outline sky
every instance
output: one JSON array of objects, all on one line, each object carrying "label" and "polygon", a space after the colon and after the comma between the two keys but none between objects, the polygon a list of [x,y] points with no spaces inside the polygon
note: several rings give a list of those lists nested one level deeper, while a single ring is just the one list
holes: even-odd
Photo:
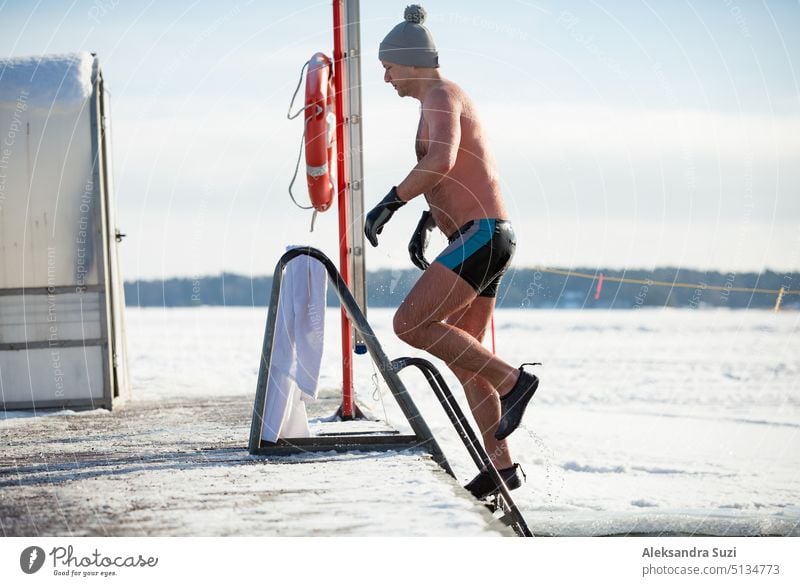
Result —
[{"label": "sky", "polygon": [[[462,86],[476,103],[498,165],[502,191],[519,240],[514,265],[648,269],[663,265],[736,272],[770,269],[784,271],[800,269],[800,63],[800,5],[797,1],[611,2],[502,1],[493,3],[443,0],[423,2],[438,50],[442,74]],[[332,54],[332,19],[330,2],[231,2],[0,1],[0,58],[82,51],[97,53],[111,97],[114,181],[118,228],[127,235],[119,251],[125,280],[212,275],[223,271],[252,275],[270,274],[286,245],[310,243],[338,259],[336,211],[319,214],[312,234],[310,212],[294,207],[288,193],[302,134],[302,122],[285,116],[303,65],[317,50]],[[406,2],[372,1],[361,5],[365,204],[368,210],[408,174],[415,163],[414,142],[419,106],[413,98],[399,98],[385,82],[376,51],[380,40],[401,19]],[[367,269],[412,267],[405,248],[425,203],[421,197],[400,210],[382,232],[379,248],[367,250]],[[446,241],[437,236],[427,254],[432,258]]]}]

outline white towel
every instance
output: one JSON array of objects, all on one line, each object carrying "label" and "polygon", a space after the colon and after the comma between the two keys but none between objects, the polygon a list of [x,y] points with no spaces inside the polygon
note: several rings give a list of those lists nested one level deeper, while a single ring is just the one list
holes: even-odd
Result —
[{"label": "white towel", "polygon": [[327,285],[326,270],[320,262],[306,255],[300,255],[287,264],[283,280],[277,316],[261,437],[265,441],[275,442],[277,438],[306,437],[310,435],[305,408],[303,401],[316,399],[319,374],[321,364],[324,338],[324,319]]}]

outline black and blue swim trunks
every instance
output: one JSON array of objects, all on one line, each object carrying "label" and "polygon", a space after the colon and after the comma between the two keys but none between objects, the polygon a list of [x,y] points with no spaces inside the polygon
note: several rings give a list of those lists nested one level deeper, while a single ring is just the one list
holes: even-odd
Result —
[{"label": "black and blue swim trunks", "polygon": [[510,264],[516,247],[516,237],[509,221],[494,219],[480,219],[470,221],[449,237],[450,245],[438,255],[434,262],[439,262],[457,274],[474,288],[479,296],[492,298],[496,296],[500,280]]}]

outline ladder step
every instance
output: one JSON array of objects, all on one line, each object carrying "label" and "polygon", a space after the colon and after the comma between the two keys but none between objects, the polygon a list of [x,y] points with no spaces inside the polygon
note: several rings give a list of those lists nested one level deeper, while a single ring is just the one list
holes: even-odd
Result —
[{"label": "ladder step", "polygon": [[256,455],[285,455],[315,451],[377,451],[419,449],[425,449],[425,442],[414,435],[365,435],[334,436],[328,437],[323,436],[285,440],[281,439],[277,443],[261,442],[260,446],[252,453]]},{"label": "ladder step", "polygon": [[394,435],[401,433],[383,421],[378,421],[363,419],[357,419],[346,421],[312,421],[309,426],[312,436],[347,435],[356,435],[360,434],[365,435],[375,434]]}]

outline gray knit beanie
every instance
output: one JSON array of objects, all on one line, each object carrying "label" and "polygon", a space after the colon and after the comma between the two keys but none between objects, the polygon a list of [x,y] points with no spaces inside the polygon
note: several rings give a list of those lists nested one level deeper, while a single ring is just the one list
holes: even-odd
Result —
[{"label": "gray knit beanie", "polygon": [[427,28],[423,26],[426,15],[425,9],[419,5],[411,5],[406,7],[404,14],[404,21],[393,28],[380,44],[379,53],[379,60],[402,65],[439,68],[438,54],[431,35]]}]

